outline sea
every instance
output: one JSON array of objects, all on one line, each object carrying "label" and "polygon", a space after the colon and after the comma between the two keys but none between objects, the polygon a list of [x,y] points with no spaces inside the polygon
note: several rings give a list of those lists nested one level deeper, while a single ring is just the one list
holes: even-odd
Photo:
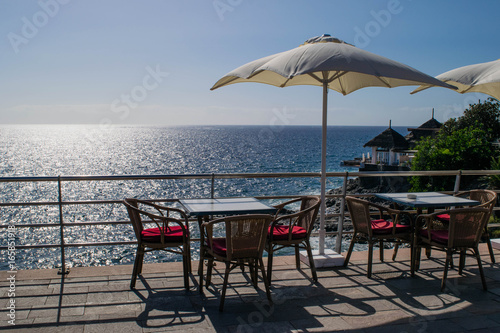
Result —
[{"label": "sea", "polygon": [[[321,126],[182,126],[176,127],[144,126],[52,125],[1,125],[0,130],[0,177],[99,175],[167,175],[233,173],[321,172]],[[62,200],[114,200],[129,197],[148,199],[210,197],[211,183],[207,180],[126,180],[112,181],[65,182],[62,187]],[[214,193],[216,197],[279,195],[303,195],[320,193],[320,181],[316,178],[217,179]],[[358,170],[340,165],[342,161],[371,153],[371,148],[363,148],[364,144],[387,128],[383,126],[329,126],[327,132],[327,172]],[[69,267],[126,264],[132,264],[135,257],[134,245],[114,246],[87,246],[67,248],[65,252],[66,262]],[[28,182],[22,183],[0,182],[0,202],[58,201],[57,183],[53,182]],[[134,241],[135,237],[131,225],[102,225],[100,226],[64,227],[65,243],[120,241]],[[0,207],[0,221],[1,225],[40,224],[59,224],[59,210],[57,206],[38,206]],[[127,215],[123,205],[64,205],[63,218],[65,223],[127,220]],[[55,268],[61,265],[59,248],[15,249],[15,268],[22,269]],[[61,234],[58,227],[17,227],[15,231],[15,245],[56,244]],[[145,256],[145,262],[179,261],[177,255],[152,253]],[[0,270],[9,270],[8,251],[1,251]],[[3,246],[11,242],[5,229],[1,229],[1,242]],[[341,178],[328,181],[328,189],[341,186]],[[407,127],[392,127],[403,135],[407,134]],[[334,247],[335,237],[327,239],[327,246]],[[199,254],[194,244],[193,259]],[[313,240],[313,246],[317,246],[317,240]]]}]

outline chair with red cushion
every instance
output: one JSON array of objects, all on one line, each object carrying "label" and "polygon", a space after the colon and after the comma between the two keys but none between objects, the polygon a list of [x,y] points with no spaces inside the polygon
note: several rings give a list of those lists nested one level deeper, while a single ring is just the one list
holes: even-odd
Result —
[{"label": "chair with red cushion", "polygon": [[[467,198],[471,200],[479,201],[481,203],[478,207],[483,207],[488,209],[489,213],[487,217],[487,222],[497,202],[497,193],[490,190],[478,189],[475,190],[465,191],[457,193],[456,196]],[[491,262],[495,264],[495,258],[493,248],[491,244],[487,223],[486,222],[485,228],[482,235],[482,239],[484,239],[487,244],[490,255]],[[445,224],[449,224],[450,216],[446,212],[436,215],[436,219]]]},{"label": "chair with red cushion", "polygon": [[[225,263],[225,270],[219,310],[223,311],[224,304],[229,274],[234,268],[248,266],[250,270],[251,279],[254,286],[257,290],[257,273],[260,268],[268,299],[271,304],[272,302],[271,296],[262,257],[266,239],[268,226],[273,219],[273,215],[254,214],[248,215],[230,216],[203,223],[201,226],[202,237],[205,241],[204,251],[200,251],[200,259],[202,263],[206,258],[208,262],[206,284],[207,288],[211,281],[211,277],[214,261],[219,261]],[[199,288],[201,294],[203,291],[203,265],[200,265],[200,279]],[[214,236],[214,229],[221,233],[221,236]]]},{"label": "chair with red cushion", "polygon": [[[175,208],[162,206],[146,201],[135,199],[125,199],[123,202],[126,207],[137,238],[137,251],[130,285],[131,289],[135,288],[136,280],[137,276],[142,272],[144,253],[159,250],[182,255],[183,259],[184,287],[189,290],[189,282],[188,277],[190,270],[190,244],[188,218],[184,211]],[[153,225],[149,228],[145,228],[145,224]]]},{"label": "chair with red cushion", "polygon": [[[300,270],[300,260],[299,249],[306,249],[309,260],[309,265],[312,272],[313,280],[317,282],[317,276],[310,243],[310,235],[313,229],[315,220],[316,220],[320,205],[320,199],[316,196],[306,196],[288,201],[276,206],[277,210],[275,219],[269,227],[266,248],[268,255],[268,269],[267,271],[269,284],[271,283],[273,258],[274,252],[287,247],[295,247],[296,268]],[[289,207],[300,203],[300,208],[298,212],[284,215],[279,215]]]},{"label": "chair with red cushion", "polygon": [[[349,260],[356,242],[368,242],[369,247],[368,256],[368,260],[367,277],[370,278],[372,273],[373,249],[374,242],[379,242],[380,250],[380,260],[383,261],[383,244],[385,241],[409,243],[413,250],[413,228],[411,224],[407,225],[400,224],[400,219],[404,212],[369,202],[355,197],[347,196],[346,199],[348,209],[353,225],[354,231],[348,252],[344,261],[344,268],[348,265]],[[379,215],[377,219],[372,219],[371,215],[377,211]]]},{"label": "chair with red cushion", "polygon": [[[441,285],[441,290],[444,290],[448,269],[451,263],[453,253],[460,253],[460,260],[459,273],[461,275],[466,254],[476,257],[482,282],[483,290],[487,289],[478,249],[478,244],[490,213],[490,209],[483,207],[476,207],[472,208],[467,208],[453,209],[448,211],[449,219],[448,230],[443,230],[440,226],[436,228],[437,223],[437,215],[442,214],[440,212],[432,214],[420,215],[417,220],[416,226],[417,226],[412,267],[417,271],[419,266],[421,248],[429,248],[446,252],[446,260]],[[466,252],[470,250],[471,254]]]}]

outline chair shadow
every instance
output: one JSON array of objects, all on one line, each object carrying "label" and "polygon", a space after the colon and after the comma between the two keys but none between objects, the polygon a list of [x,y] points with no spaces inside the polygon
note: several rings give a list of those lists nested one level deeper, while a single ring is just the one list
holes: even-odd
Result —
[{"label": "chair shadow", "polygon": [[[240,273],[231,275],[240,275],[240,278],[229,279],[224,312],[219,312],[218,307],[223,274],[215,269],[212,276],[212,283],[209,288],[204,290],[204,296],[203,301],[206,315],[217,329],[222,331],[255,332],[264,327],[268,330],[277,331],[292,331],[297,329],[289,323],[300,318],[300,322],[307,323],[308,328],[323,327],[322,323],[317,319],[318,314],[309,312],[310,307],[323,307],[326,300],[347,304],[351,307],[357,309],[359,316],[376,313],[376,309],[366,302],[340,295],[325,287],[319,282],[314,282],[308,267],[303,270],[293,268],[284,272],[279,268],[275,271],[280,275],[271,283],[272,305],[268,302],[263,285],[263,280],[259,277],[257,292],[253,285],[250,277],[245,271],[242,278]],[[327,315],[328,309],[322,311]],[[208,290],[209,294],[205,294]]]},{"label": "chair shadow", "polygon": [[[190,325],[196,325],[206,320],[205,316],[197,307],[191,300],[192,296],[197,292],[197,284],[194,276],[190,274],[190,282],[193,284],[189,291],[179,285],[175,287],[166,287],[162,285],[158,287],[152,287],[148,280],[151,281],[151,278],[146,279],[140,274],[138,284],[142,283],[145,289],[134,289],[133,292],[143,303],[141,313],[136,317],[136,322],[141,328],[155,329],[159,329],[167,327],[172,328],[177,326],[181,329]],[[196,287],[196,291],[192,290]]]}]

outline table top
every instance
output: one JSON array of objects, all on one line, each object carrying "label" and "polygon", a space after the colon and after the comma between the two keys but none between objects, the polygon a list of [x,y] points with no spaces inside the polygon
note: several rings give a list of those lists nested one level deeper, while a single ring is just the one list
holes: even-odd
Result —
[{"label": "table top", "polygon": [[[381,193],[375,194],[376,197],[401,204],[419,208],[427,207],[426,208],[434,207],[471,206],[480,205],[479,201],[472,200],[441,193],[437,192],[414,192],[408,193]],[[409,194],[417,195],[415,199],[411,199],[406,196]]]},{"label": "table top", "polygon": [[222,215],[247,214],[275,214],[276,209],[261,202],[255,198],[224,198],[222,199],[181,199],[180,202],[189,214],[193,216]]}]

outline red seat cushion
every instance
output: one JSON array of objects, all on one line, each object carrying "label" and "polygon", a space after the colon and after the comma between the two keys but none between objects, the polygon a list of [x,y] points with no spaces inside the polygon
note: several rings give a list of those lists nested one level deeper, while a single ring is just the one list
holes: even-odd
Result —
[{"label": "red seat cushion", "polygon": [[[172,226],[164,229],[165,238],[165,242],[182,242],[183,238],[183,234],[182,227],[177,225],[178,226]],[[160,228],[150,228],[148,229],[144,229],[141,233],[142,240],[146,242],[155,243],[161,243],[161,233]]]},{"label": "red seat cushion", "polygon": [[[434,242],[444,244],[448,244],[448,230],[431,230],[431,240]],[[421,230],[420,232],[422,237],[428,239],[428,231],[426,230]]]},{"label": "red seat cushion", "polygon": [[[289,226],[281,225],[276,225],[273,230],[273,240],[288,240]],[[292,231],[292,239],[301,239],[306,237],[307,235],[307,231],[303,227],[297,226],[293,226]],[[269,227],[268,232],[269,234],[271,231],[271,227]]]},{"label": "red seat cushion", "polygon": [[441,214],[436,216],[437,219],[442,222],[449,223],[450,219],[450,215],[448,214]]},{"label": "red seat cushion", "polygon": [[[377,219],[379,220],[372,220],[371,222],[372,230],[374,234],[392,234],[393,222],[388,221],[381,219]],[[396,233],[402,233],[407,232],[411,229],[409,225],[405,225],[397,224],[396,227]]]},{"label": "red seat cushion", "polygon": [[[212,240],[212,244],[213,248],[212,249],[215,254],[225,257],[227,252],[226,241],[226,239],[224,238],[213,238]],[[208,245],[208,240],[207,242],[207,247]]]}]

